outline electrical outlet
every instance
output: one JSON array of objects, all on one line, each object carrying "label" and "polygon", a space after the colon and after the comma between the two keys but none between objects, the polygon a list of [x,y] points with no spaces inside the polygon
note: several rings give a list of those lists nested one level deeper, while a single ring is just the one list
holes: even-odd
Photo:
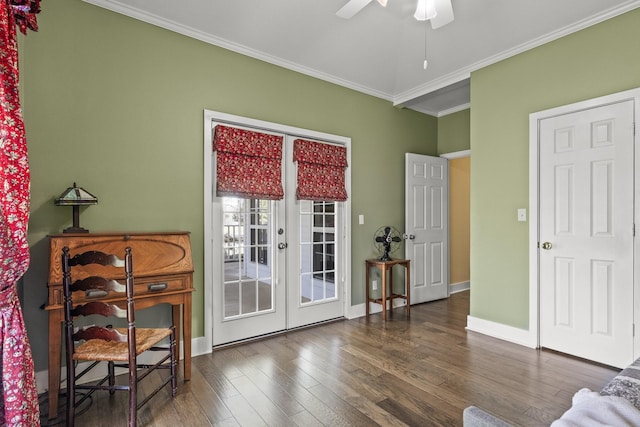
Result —
[{"label": "electrical outlet", "polygon": [[377,280],[372,280],[372,288],[373,290],[377,290],[378,289]]}]

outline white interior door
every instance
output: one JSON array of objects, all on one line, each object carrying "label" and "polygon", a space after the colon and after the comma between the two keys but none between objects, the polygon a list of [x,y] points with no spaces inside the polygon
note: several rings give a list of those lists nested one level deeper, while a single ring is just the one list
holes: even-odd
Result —
[{"label": "white interior door", "polygon": [[405,228],[409,238],[405,244],[405,257],[411,261],[411,300],[413,304],[449,297],[449,280],[448,215],[448,159],[410,153],[405,154]]},{"label": "white interior door", "polygon": [[540,310],[540,340],[541,346],[618,367],[624,367],[633,360],[633,284],[634,170],[633,101],[626,101],[540,120],[539,226]]}]

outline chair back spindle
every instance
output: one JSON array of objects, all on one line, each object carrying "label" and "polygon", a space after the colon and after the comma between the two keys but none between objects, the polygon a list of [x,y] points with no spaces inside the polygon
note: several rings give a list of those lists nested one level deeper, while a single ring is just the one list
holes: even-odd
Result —
[{"label": "chair back spindle", "polygon": [[[107,390],[112,393],[118,390],[126,390],[129,394],[129,426],[136,426],[137,410],[166,385],[171,384],[171,395],[175,396],[177,389],[175,327],[161,328],[137,328],[135,318],[133,259],[131,248],[126,247],[123,260],[116,255],[95,251],[88,251],[71,256],[69,248],[63,247],[61,260],[63,276],[67,378],[67,426],[74,426],[75,409],[97,390]],[[138,383],[155,369],[169,370],[169,375],[139,403],[137,394]],[[100,316],[107,323],[109,318],[126,319],[126,329],[106,325],[93,325],[77,328],[73,322],[77,317]],[[79,384],[78,380],[101,362],[107,362],[107,374],[94,385]],[[103,277],[95,273],[101,269],[93,265],[123,268],[124,285],[112,277]],[[138,364],[138,356],[146,351],[163,352],[160,360],[150,364]],[[127,368],[128,372],[127,385],[116,385],[115,367]],[[126,302],[123,307],[108,301],[118,294],[126,294]],[[81,361],[89,361],[89,366],[76,374],[76,364]],[[89,390],[82,398],[76,400],[77,390]],[[72,275],[72,268],[86,269],[83,273]],[[168,346],[159,345],[168,338]]]}]

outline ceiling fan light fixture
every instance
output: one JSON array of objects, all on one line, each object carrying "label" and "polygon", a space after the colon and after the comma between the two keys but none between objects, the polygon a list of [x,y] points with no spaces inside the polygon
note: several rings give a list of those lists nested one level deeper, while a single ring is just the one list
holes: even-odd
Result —
[{"label": "ceiling fan light fixture", "polygon": [[377,0],[379,4],[383,7],[386,7],[388,2],[388,0]]},{"label": "ceiling fan light fixture", "polygon": [[416,20],[423,21],[432,19],[436,17],[437,13],[435,5],[435,0],[418,0],[416,11],[414,17]]}]

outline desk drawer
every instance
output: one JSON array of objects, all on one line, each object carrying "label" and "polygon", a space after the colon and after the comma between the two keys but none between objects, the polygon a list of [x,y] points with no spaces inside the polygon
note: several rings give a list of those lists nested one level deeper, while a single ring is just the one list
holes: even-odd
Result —
[{"label": "desk drawer", "polygon": [[134,294],[136,297],[152,293],[159,293],[183,290],[189,287],[187,277],[174,277],[168,278],[145,278],[135,279],[134,284]]},{"label": "desk drawer", "polygon": [[[188,274],[183,276],[161,277],[151,277],[134,279],[134,299],[149,295],[166,293],[186,290],[191,288],[191,278]],[[49,286],[49,304],[50,308],[63,305],[64,301],[63,289],[62,285]],[[104,299],[102,295],[97,295],[93,298],[79,293],[74,296],[74,303],[80,304],[87,301]],[[126,300],[125,294],[116,294],[109,298],[111,300]],[[124,284],[124,281],[119,281]]]}]

